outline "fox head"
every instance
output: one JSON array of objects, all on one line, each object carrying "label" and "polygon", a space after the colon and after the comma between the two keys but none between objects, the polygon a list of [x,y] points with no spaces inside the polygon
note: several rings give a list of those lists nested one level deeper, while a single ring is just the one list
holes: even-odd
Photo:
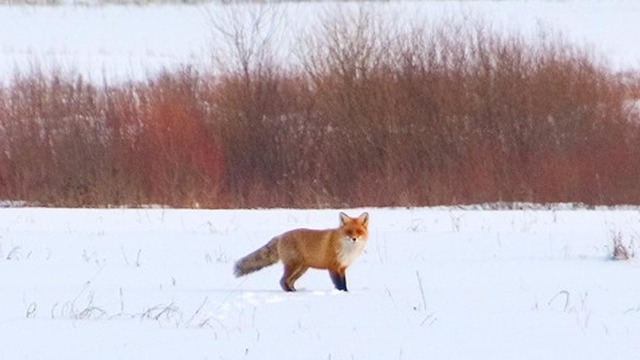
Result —
[{"label": "fox head", "polygon": [[367,212],[365,212],[356,218],[352,218],[345,214],[341,212],[340,217],[341,226],[340,227],[345,236],[351,241],[356,242],[360,240],[365,241],[368,239],[368,226],[369,216]]}]

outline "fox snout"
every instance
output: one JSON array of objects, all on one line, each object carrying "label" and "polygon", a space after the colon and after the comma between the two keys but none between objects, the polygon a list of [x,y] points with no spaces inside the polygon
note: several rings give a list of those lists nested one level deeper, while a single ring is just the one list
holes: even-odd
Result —
[{"label": "fox snout", "polygon": [[360,239],[362,239],[366,234],[366,230],[359,228],[355,228],[357,229],[348,229],[345,233],[345,237],[355,243],[356,242]]}]

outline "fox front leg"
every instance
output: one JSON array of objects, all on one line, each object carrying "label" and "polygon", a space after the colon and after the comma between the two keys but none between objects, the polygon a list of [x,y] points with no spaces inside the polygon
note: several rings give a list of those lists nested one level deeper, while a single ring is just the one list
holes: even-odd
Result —
[{"label": "fox front leg", "polygon": [[345,270],[344,269],[339,271],[335,271],[331,270],[329,271],[331,279],[336,289],[342,291],[348,291],[347,289],[346,276]]}]

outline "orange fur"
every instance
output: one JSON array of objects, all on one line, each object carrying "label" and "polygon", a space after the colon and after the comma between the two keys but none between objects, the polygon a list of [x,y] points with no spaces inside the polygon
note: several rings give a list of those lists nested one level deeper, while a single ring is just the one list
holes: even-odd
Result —
[{"label": "orange fur", "polygon": [[352,218],[343,213],[340,213],[341,224],[339,228],[324,230],[296,229],[277,236],[264,246],[236,262],[234,272],[236,276],[242,276],[276,263],[280,260],[284,265],[284,273],[280,283],[284,291],[295,291],[295,283],[309,268],[322,269],[328,270],[335,287],[339,290],[347,291],[346,280],[346,270],[362,252],[368,240],[368,225],[369,215],[365,212],[357,218]]}]

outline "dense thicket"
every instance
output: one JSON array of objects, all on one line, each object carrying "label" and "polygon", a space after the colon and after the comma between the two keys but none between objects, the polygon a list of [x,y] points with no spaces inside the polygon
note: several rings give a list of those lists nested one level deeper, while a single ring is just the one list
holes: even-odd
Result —
[{"label": "dense thicket", "polygon": [[618,75],[591,53],[547,33],[534,39],[498,33],[482,23],[409,27],[385,23],[371,12],[361,11],[355,15],[326,18],[321,29],[300,39],[297,61],[281,65],[270,56],[269,42],[247,44],[233,40],[242,32],[226,32],[230,44],[239,46],[233,65],[209,73],[188,68],[167,72],[143,83],[102,85],[85,82],[81,76],[41,71],[16,76],[0,90],[0,198],[53,206],[104,206],[158,204],[181,207],[293,207],[400,206],[473,203],[503,201],[580,202],[591,204],[640,204],[640,113],[633,100],[639,97],[637,75]]}]

